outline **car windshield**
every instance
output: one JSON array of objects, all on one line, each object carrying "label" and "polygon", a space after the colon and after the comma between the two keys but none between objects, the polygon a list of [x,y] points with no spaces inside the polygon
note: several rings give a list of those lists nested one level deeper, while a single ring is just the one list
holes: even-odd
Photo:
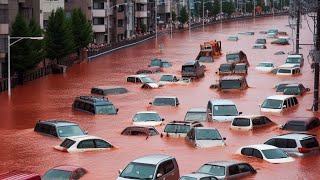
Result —
[{"label": "car windshield", "polygon": [[213,165],[204,164],[206,165],[204,165],[201,167],[200,168],[197,172],[201,173],[210,174],[216,176],[225,176],[225,167],[221,166]]},{"label": "car windshield", "polygon": [[151,66],[161,66],[161,60],[151,60],[150,65]]},{"label": "car windshield", "polygon": [[236,60],[240,60],[240,58],[239,54],[227,54],[226,57],[227,61],[231,60],[236,61]]},{"label": "car windshield", "polygon": [[73,126],[62,126],[58,127],[58,132],[60,137],[67,137],[74,136],[85,135],[81,128],[80,127],[76,125],[71,125]]},{"label": "car windshield", "polygon": [[256,66],[259,67],[272,67],[274,66],[270,63],[260,63]]},{"label": "car windshield", "polygon": [[219,70],[223,72],[230,71],[231,71],[231,64],[224,64],[222,65],[221,65]]},{"label": "car windshield", "polygon": [[265,44],[266,42],[266,40],[264,39],[257,39],[256,42],[256,44]]},{"label": "car windshield", "polygon": [[319,147],[319,144],[316,138],[314,137],[311,138],[300,140],[301,146],[304,148],[312,148]]},{"label": "car windshield", "polygon": [[303,121],[290,121],[286,123],[282,128],[284,130],[299,131],[305,131],[309,130],[307,128],[307,124]]},{"label": "car windshield", "polygon": [[246,66],[244,65],[236,65],[235,68],[235,70],[246,70]]},{"label": "car windshield", "polygon": [[287,84],[279,84],[276,88],[276,92],[283,92],[286,87]]},{"label": "car windshield", "polygon": [[160,79],[160,81],[165,81],[172,82],[173,78],[173,76],[171,75],[163,75]]},{"label": "car windshield", "polygon": [[194,72],[194,66],[183,66],[182,71],[185,72]]},{"label": "car windshield", "polygon": [[131,179],[140,179],[149,180],[153,179],[154,174],[156,167],[157,166],[149,164],[137,163],[131,162],[122,172],[120,175],[120,177]]},{"label": "car windshield", "polygon": [[197,178],[193,177],[186,176],[182,176],[182,178],[181,176],[179,180],[197,180]]},{"label": "car windshield", "polygon": [[238,112],[236,106],[234,105],[214,105],[213,110],[213,116],[238,116]]},{"label": "car windshield", "polygon": [[250,119],[246,118],[235,118],[232,123],[233,126],[243,126],[241,127],[246,126],[250,126]]},{"label": "car windshield", "polygon": [[112,105],[98,105],[100,106],[96,106],[95,109],[96,110],[96,114],[115,114],[117,113],[115,107]]},{"label": "car windshield", "polygon": [[278,72],[279,73],[291,74],[291,70],[289,69],[279,69]]},{"label": "car windshield", "polygon": [[196,139],[199,140],[220,140],[222,139],[218,131],[214,129],[197,129],[196,132]]},{"label": "car windshield", "polygon": [[68,180],[72,177],[70,177],[71,173],[70,171],[66,171],[54,169],[52,169],[48,171],[45,175],[40,178],[43,180],[50,180],[55,179],[64,180]]},{"label": "car windshield", "polygon": [[266,99],[261,106],[262,108],[277,109],[281,109],[282,107],[282,100],[270,99]]},{"label": "car windshield", "polygon": [[300,90],[299,87],[288,87],[283,90],[283,91],[285,95],[295,95],[300,94]]},{"label": "car windshield", "polygon": [[241,85],[241,81],[239,80],[222,80],[220,83],[220,88],[223,89],[240,89]]},{"label": "car windshield", "polygon": [[175,103],[175,98],[156,98],[153,103],[154,106],[173,106],[177,105]]},{"label": "car windshield", "polygon": [[288,155],[282,150],[277,148],[275,149],[262,150],[262,152],[267,159],[275,159],[288,158]]},{"label": "car windshield", "polygon": [[162,66],[166,68],[169,67],[173,66],[168,62],[164,62],[166,61],[162,62]]},{"label": "car windshield", "polygon": [[301,59],[299,58],[287,58],[286,61],[286,63],[293,64],[297,64],[298,62],[298,65],[301,61]]},{"label": "car windshield", "polygon": [[200,121],[202,122],[207,120],[206,113],[207,112],[187,112],[186,116],[185,117],[185,121]]},{"label": "car windshield", "polygon": [[141,77],[141,81],[144,83],[154,83],[154,82],[151,78],[147,77]]},{"label": "car windshield", "polygon": [[181,124],[167,124],[164,130],[164,132],[169,133],[188,133],[190,131],[190,127],[189,125]]},{"label": "car windshield", "polygon": [[133,119],[133,121],[161,121],[161,119],[158,113],[139,113],[135,115]]}]

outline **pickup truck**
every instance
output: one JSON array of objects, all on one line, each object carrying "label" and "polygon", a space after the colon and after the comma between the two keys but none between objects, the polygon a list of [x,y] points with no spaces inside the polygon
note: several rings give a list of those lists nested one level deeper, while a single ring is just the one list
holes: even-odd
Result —
[{"label": "pickup truck", "polygon": [[182,69],[181,74],[182,72],[182,77],[197,78],[204,76],[205,66],[203,65],[199,65],[201,64],[197,61],[190,61],[192,62],[188,62],[183,65],[182,64]]}]

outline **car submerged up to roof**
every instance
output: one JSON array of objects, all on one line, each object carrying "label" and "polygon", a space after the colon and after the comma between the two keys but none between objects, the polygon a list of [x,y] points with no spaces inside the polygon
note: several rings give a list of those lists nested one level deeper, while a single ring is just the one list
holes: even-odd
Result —
[{"label": "car submerged up to roof", "polygon": [[0,174],[0,179],[3,180],[41,180],[41,176],[38,174],[28,171],[22,171],[14,170],[16,171],[11,171],[6,173]]},{"label": "car submerged up to roof", "polygon": [[219,83],[218,84],[214,84],[209,87],[211,88],[215,88],[221,91],[241,91],[245,90],[249,87],[247,83],[246,78],[243,76],[224,76],[219,79]]},{"label": "car submerged up to roof", "polygon": [[157,130],[152,126],[129,126],[131,127],[126,127],[121,133],[122,135],[139,136],[155,136],[159,134]]},{"label": "car submerged up to roof", "polygon": [[146,75],[131,75],[127,77],[127,82],[136,83],[138,83],[143,84],[141,88],[158,88],[162,86],[159,85],[152,79],[148,76]]},{"label": "car submerged up to roof", "polygon": [[294,118],[290,118],[285,124],[280,126],[280,129],[284,130],[293,131],[307,131],[311,130],[320,126],[320,121],[318,117],[292,117]]},{"label": "car submerged up to roof", "polygon": [[272,62],[261,62],[257,64],[255,69],[259,71],[266,72],[271,72],[273,70],[274,66]]},{"label": "car submerged up to roof", "polygon": [[167,68],[173,66],[167,61],[162,59],[156,58],[151,60],[149,65],[147,66],[150,67],[158,66],[162,68]]},{"label": "car submerged up to roof", "polygon": [[80,97],[76,97],[72,106],[76,110],[92,114],[112,114],[114,115],[118,113],[118,109],[116,108],[115,107],[112,102],[109,101],[108,98],[101,97],[95,96],[78,96]]},{"label": "car submerged up to roof", "polygon": [[290,44],[287,38],[278,38],[278,39],[271,42],[271,44],[288,45]]},{"label": "car submerged up to roof", "polygon": [[202,122],[207,121],[206,114],[206,108],[190,108],[187,112],[185,116],[184,121],[191,121]]},{"label": "car submerged up to roof", "polygon": [[192,81],[190,78],[186,78],[178,79],[177,76],[176,76],[172,74],[166,74],[162,75],[159,82],[158,83],[159,85],[172,84],[187,85]]},{"label": "car submerged up to roof", "polygon": [[252,130],[258,128],[266,127],[266,126],[274,124],[268,117],[261,115],[251,115],[247,116],[241,116],[235,117],[233,121],[231,122],[230,129],[237,130]]},{"label": "car submerged up to roof", "polygon": [[105,96],[105,95],[122,94],[126,93],[129,91],[125,88],[120,86],[96,86],[92,88],[91,89],[91,93],[94,94],[101,95]]},{"label": "car submerged up to roof", "polygon": [[302,67],[304,65],[304,61],[303,54],[290,54],[292,55],[288,55],[286,60],[285,63],[286,64],[293,64],[297,67]]},{"label": "car submerged up to roof", "polygon": [[65,165],[63,166],[58,166],[53,168],[48,171],[42,176],[41,180],[56,180],[60,179],[67,180],[76,180],[81,178],[86,174],[89,172],[85,169],[81,167],[75,166]]},{"label": "car submerged up to roof", "polygon": [[276,92],[283,92],[286,86],[287,85],[294,84],[298,84],[296,82],[292,81],[284,81],[275,86]]},{"label": "car submerged up to roof", "polygon": [[256,38],[255,44],[266,44],[266,39],[262,38],[258,38],[257,40]]},{"label": "car submerged up to roof", "polygon": [[157,66],[152,66],[154,67],[150,67],[143,69],[141,69],[136,72],[136,74],[152,74],[161,72],[161,68]]},{"label": "car submerged up to roof", "polygon": [[239,51],[239,52],[230,53],[226,54],[226,59],[227,63],[246,63],[248,67],[249,66],[250,66],[246,55],[243,51]]},{"label": "car submerged up to roof", "polygon": [[289,84],[284,87],[283,94],[286,95],[303,95],[305,93],[310,91],[310,89],[309,88],[305,88],[302,84],[298,84],[298,83],[296,84]]},{"label": "car submerged up to roof", "polygon": [[132,124],[134,125],[141,126],[158,126],[163,124],[164,119],[160,117],[160,116],[157,112],[153,111],[140,111],[142,112],[137,112],[134,116],[132,120]]},{"label": "car submerged up to roof", "polygon": [[201,148],[213,147],[220,146],[226,146],[226,144],[224,141],[227,139],[224,137],[222,138],[219,131],[215,128],[209,127],[195,127],[190,130],[185,138],[186,142],[194,147]]},{"label": "car submerged up to roof", "polygon": [[239,40],[238,36],[229,36],[227,39],[227,40],[232,41],[238,41]]},{"label": "car submerged up to roof", "polygon": [[173,121],[171,122],[166,124],[166,125],[162,133],[161,132],[161,137],[167,137],[182,138],[186,137],[187,133],[194,127],[203,127],[203,125],[199,122],[193,121]]},{"label": "car submerged up to roof", "polygon": [[230,100],[226,99],[212,99],[208,101],[207,108],[207,117],[208,121],[213,122],[230,122],[236,117],[243,113],[242,112],[238,112],[237,108],[234,102]]},{"label": "car submerged up to roof", "polygon": [[149,102],[150,105],[155,106],[175,106],[175,107],[179,105],[180,104],[178,98],[175,96],[156,96],[153,101],[154,102]]}]

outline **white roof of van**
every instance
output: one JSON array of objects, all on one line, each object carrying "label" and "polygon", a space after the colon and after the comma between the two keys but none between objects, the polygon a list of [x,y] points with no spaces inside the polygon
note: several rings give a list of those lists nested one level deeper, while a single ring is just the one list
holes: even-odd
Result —
[{"label": "white roof of van", "polygon": [[127,76],[130,77],[150,77],[147,75],[129,75],[131,76]]},{"label": "white roof of van", "polygon": [[232,101],[227,99],[213,99],[209,100],[214,105],[234,105],[236,104]]},{"label": "white roof of van", "polygon": [[275,95],[267,97],[267,99],[273,99],[280,100],[284,100],[290,97],[296,97],[293,95]]}]

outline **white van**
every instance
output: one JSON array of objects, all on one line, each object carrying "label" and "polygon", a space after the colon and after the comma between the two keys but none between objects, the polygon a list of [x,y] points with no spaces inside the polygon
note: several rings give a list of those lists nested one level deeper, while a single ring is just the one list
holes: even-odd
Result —
[{"label": "white van", "polygon": [[230,100],[224,99],[212,99],[208,101],[207,108],[207,117],[208,121],[212,122],[216,121],[217,122],[230,122],[236,117],[243,113],[242,112],[238,112],[236,105]]},{"label": "white van", "polygon": [[281,113],[298,105],[298,100],[295,96],[291,95],[272,95],[274,96],[270,96],[264,100],[264,101],[260,106],[261,113],[262,112],[266,112]]},{"label": "white van", "polygon": [[235,117],[230,126],[230,129],[235,130],[244,130],[246,131],[251,130],[273,124],[273,123],[268,117],[261,115],[250,115],[248,116],[243,116]]},{"label": "white van", "polygon": [[295,64],[285,64],[283,65],[282,65],[274,69],[273,71],[276,71],[276,75],[285,76],[293,76],[301,74],[300,69],[298,66],[297,68]]}]

